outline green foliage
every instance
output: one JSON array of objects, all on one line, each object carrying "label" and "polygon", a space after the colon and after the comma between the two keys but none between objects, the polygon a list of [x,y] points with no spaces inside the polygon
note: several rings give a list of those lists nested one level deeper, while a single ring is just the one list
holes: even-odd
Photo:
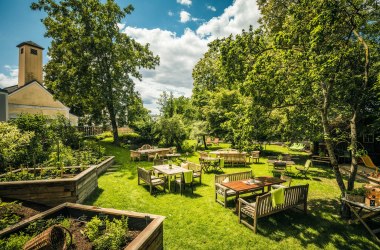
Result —
[{"label": "green foliage", "polygon": [[21,208],[20,207],[20,204],[16,202],[4,202],[0,200],[0,231],[5,228],[16,223],[20,221],[21,217],[16,213],[17,209]]},{"label": "green foliage", "polygon": [[365,196],[367,192],[367,190],[363,185],[362,187],[353,189],[354,190],[348,191],[347,189],[346,193],[354,195]]},{"label": "green foliage", "polygon": [[18,233],[20,234],[13,234],[9,237],[0,239],[0,249],[13,250],[18,250],[23,249],[23,247],[32,237],[32,236],[22,233]]},{"label": "green foliage", "polygon": [[38,0],[30,6],[34,10],[42,10],[47,14],[42,21],[46,28],[46,36],[52,39],[48,53],[51,58],[45,66],[45,85],[53,91],[54,96],[68,105],[79,115],[88,114],[103,122],[107,116],[114,132],[114,142],[118,144],[117,122],[126,123],[126,116],[129,111],[134,118],[137,114],[136,107],[131,99],[139,95],[135,92],[132,77],[140,80],[142,76],[138,69],[144,68],[152,69],[159,64],[159,57],[154,55],[149,49],[149,44],[145,45],[140,44],[119,29],[117,24],[122,22],[125,17],[133,11],[131,4],[125,8],[121,8],[112,0],[107,1],[91,0],[65,0],[57,2],[53,0]]},{"label": "green foliage", "polygon": [[161,117],[156,123],[155,126],[155,134],[160,143],[167,146],[171,146],[175,145],[179,150],[182,150],[182,144],[184,140],[185,140],[187,136],[187,132],[185,128],[184,124],[182,120],[182,116],[177,114],[170,118]]},{"label": "green foliage", "polygon": [[71,126],[70,121],[63,116],[61,115],[51,121],[49,128],[53,131],[54,136],[57,140],[61,140],[65,146],[67,146],[73,149],[77,149],[80,147],[80,143],[83,139],[83,135],[73,126]]},{"label": "green foliage", "polygon": [[98,140],[102,140],[106,138],[112,138],[113,136],[112,132],[111,131],[108,131],[104,132],[100,134],[95,136],[96,139]]},{"label": "green foliage", "polygon": [[6,164],[13,164],[18,158],[22,154],[26,152],[26,148],[31,139],[34,135],[34,132],[22,132],[14,125],[3,122],[0,122],[0,156],[2,161],[0,167],[0,172],[4,172]]},{"label": "green foliage", "polygon": [[111,221],[106,218],[103,221],[96,216],[90,220],[86,225],[85,234],[93,244],[95,249],[102,250],[112,249],[115,250],[120,249],[125,243],[127,237],[128,231],[128,218],[124,217],[121,219],[114,219]]}]

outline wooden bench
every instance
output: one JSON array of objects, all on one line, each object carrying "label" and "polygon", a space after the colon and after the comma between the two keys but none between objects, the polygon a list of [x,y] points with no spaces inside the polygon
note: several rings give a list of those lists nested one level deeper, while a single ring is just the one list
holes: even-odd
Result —
[{"label": "wooden bench", "polygon": [[143,168],[138,167],[137,169],[138,171],[138,185],[140,185],[140,180],[142,180],[145,184],[149,185],[150,189],[150,194],[152,194],[152,188],[158,186],[162,186],[165,192],[166,178],[164,177],[157,177],[153,175],[151,170],[147,170]]},{"label": "wooden bench", "polygon": [[[279,212],[292,208],[296,208],[300,205],[303,206],[302,210],[306,215],[307,209],[307,201],[308,189],[309,185],[308,184],[304,185],[301,185],[289,187],[286,187],[284,191],[284,197],[285,199],[284,204],[278,205],[275,207],[272,206],[271,196],[270,192],[260,196],[256,196],[256,202],[250,203],[239,197],[239,210],[239,223],[242,223],[251,229],[252,229],[255,234],[257,230],[257,225],[258,219]],[[253,221],[253,226],[246,220],[242,217],[250,217]]]},{"label": "wooden bench", "polygon": [[327,165],[331,166],[331,162],[329,157],[326,157],[313,155],[311,159],[311,160],[313,163],[317,162],[315,163],[320,163],[329,164]]},{"label": "wooden bench", "polygon": [[[221,204],[226,208],[227,198],[230,197],[236,196],[236,192],[220,184],[226,182],[227,182],[243,180],[251,179],[252,177],[252,170],[249,171],[242,172],[227,174],[215,175],[215,201]],[[223,201],[222,202],[219,198],[218,200],[218,195],[222,196],[223,197]]]},{"label": "wooden bench", "polygon": [[245,167],[246,165],[246,159],[247,155],[245,153],[241,153],[237,152],[236,153],[232,152],[228,152],[224,153],[219,153],[219,156],[225,160],[225,164],[231,164],[232,166],[235,164],[244,164]]}]

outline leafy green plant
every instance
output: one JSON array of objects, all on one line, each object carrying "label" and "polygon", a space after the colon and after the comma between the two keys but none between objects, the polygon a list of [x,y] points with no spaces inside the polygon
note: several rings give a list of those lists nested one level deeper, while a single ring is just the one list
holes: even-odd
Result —
[{"label": "leafy green plant", "polygon": [[348,194],[354,195],[365,196],[367,191],[366,188],[362,187],[358,188],[356,188],[352,190],[348,191],[345,192]]},{"label": "leafy green plant", "polygon": [[23,247],[26,243],[28,241],[33,237],[22,232],[18,234],[13,234],[9,237],[8,238],[0,239],[0,249],[12,250],[16,250],[23,249]]},{"label": "leafy green plant", "polygon": [[112,249],[118,249],[125,244],[126,239],[128,231],[128,218],[124,217],[120,219],[113,219],[111,222],[106,216],[103,220],[96,216],[90,220],[86,225],[85,234],[93,244],[95,249],[101,250]]},{"label": "leafy green plant", "polygon": [[0,230],[1,230],[20,221],[21,217],[16,212],[16,211],[20,206],[20,204],[16,202],[1,202],[1,199],[0,201]]}]

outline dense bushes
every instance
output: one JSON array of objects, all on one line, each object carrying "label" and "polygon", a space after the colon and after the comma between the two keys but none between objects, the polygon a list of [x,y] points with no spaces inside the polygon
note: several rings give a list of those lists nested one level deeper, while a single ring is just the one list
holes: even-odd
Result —
[{"label": "dense bushes", "polygon": [[96,142],[90,141],[84,141],[82,134],[78,132],[76,128],[70,125],[69,121],[62,116],[50,121],[46,116],[38,115],[23,114],[9,123],[0,123],[0,173],[5,171],[7,167],[13,168],[38,165],[62,167],[62,166],[95,164],[104,154],[104,149],[99,146]]}]

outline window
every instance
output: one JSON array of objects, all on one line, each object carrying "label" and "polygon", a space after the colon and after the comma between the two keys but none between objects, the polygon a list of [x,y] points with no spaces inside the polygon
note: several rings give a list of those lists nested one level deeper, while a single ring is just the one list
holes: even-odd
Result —
[{"label": "window", "polygon": [[371,134],[363,134],[363,143],[374,143],[374,134],[370,133]]},{"label": "window", "polygon": [[20,53],[23,54],[24,50],[24,48],[21,48]]},{"label": "window", "polygon": [[31,54],[37,55],[37,50],[35,49],[31,49]]}]

